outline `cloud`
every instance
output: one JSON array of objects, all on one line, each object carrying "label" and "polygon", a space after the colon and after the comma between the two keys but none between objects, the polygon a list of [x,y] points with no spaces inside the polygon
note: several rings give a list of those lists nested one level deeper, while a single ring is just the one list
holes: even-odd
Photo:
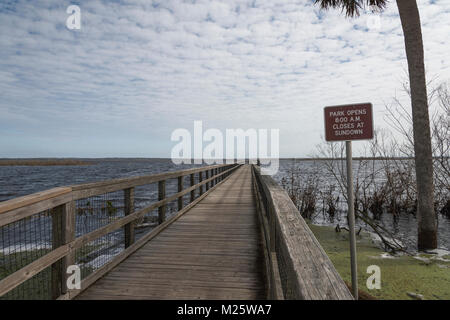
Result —
[{"label": "cloud", "polygon": [[[71,145],[72,155],[92,156],[92,144],[96,147],[95,155],[113,153],[114,141],[120,141],[127,146],[116,145],[117,154],[124,155],[169,156],[172,145],[170,133],[180,127],[191,129],[194,120],[203,120],[204,127],[227,128],[280,128],[281,156],[306,156],[320,142],[323,129],[322,108],[328,105],[372,100],[376,114],[375,126],[386,127],[382,117],[384,105],[400,87],[406,65],[403,36],[395,3],[390,3],[388,9],[381,14],[381,29],[367,30],[367,13],[356,19],[346,19],[339,10],[322,12],[308,1],[275,0],[271,1],[151,1],[77,1],[81,9],[82,28],[77,31],[65,29],[68,1],[22,1],[0,4],[0,132],[9,142],[0,141],[2,156],[45,156],[49,149],[52,154],[67,155],[67,142]],[[427,74],[444,81],[450,78],[450,62],[446,58],[449,47],[446,39],[450,33],[450,2],[442,1],[419,1],[423,28]],[[21,142],[28,137],[38,144],[30,148]],[[19,146],[13,148],[14,140]]]}]

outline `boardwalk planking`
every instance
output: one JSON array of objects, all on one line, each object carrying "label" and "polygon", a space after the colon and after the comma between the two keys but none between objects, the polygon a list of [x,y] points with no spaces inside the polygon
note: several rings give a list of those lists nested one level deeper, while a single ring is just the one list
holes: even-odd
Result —
[{"label": "boardwalk planking", "polygon": [[76,299],[265,299],[265,285],[263,271],[264,264],[261,239],[252,189],[250,166],[243,166],[223,184],[219,186],[193,208],[152,240],[79,295]]}]

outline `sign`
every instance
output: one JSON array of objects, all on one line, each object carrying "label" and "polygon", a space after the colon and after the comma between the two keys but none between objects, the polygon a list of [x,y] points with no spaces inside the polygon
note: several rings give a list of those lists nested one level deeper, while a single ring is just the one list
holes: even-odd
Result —
[{"label": "sign", "polygon": [[324,107],[325,125],[325,141],[341,141],[362,140],[373,139],[373,128],[372,103],[362,103],[364,104],[359,104],[335,106]]},{"label": "sign", "polygon": [[352,283],[352,289],[354,298],[358,300],[357,263],[357,257],[355,227],[354,200],[352,161],[352,140],[364,140],[373,138],[373,128],[372,103],[364,103],[360,104],[355,104],[324,107],[325,133],[325,137],[326,141],[346,141],[346,160],[347,182],[348,225],[349,223],[350,245],[350,260]]}]

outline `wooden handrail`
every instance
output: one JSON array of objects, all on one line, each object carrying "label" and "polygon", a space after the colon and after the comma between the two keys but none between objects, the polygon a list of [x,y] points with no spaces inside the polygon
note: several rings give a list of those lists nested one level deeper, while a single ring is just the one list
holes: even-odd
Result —
[{"label": "wooden handrail", "polygon": [[[118,179],[90,184],[86,184],[62,188],[57,188],[27,196],[0,203],[0,227],[25,218],[48,209],[53,209],[52,220],[54,225],[53,232],[54,248],[48,253],[8,276],[0,281],[0,296],[10,291],[39,272],[51,265],[57,280],[52,286],[54,298],[66,293],[64,289],[65,285],[65,267],[73,263],[75,250],[96,239],[122,227],[126,227],[125,232],[125,250],[119,256],[122,260],[153,237],[154,232],[158,232],[177,219],[227,178],[240,164],[224,164],[184,170],[150,176]],[[119,190],[124,187],[125,193],[125,215],[109,224],[76,238],[75,237],[75,215],[74,200],[83,194],[97,195],[109,192],[114,189]],[[160,200],[139,210],[134,211],[134,186],[158,182],[161,186],[166,179],[179,178],[187,175],[191,175],[191,184],[193,184],[193,174],[213,169],[216,174],[185,189],[180,188],[180,179],[178,179],[178,192],[166,198],[165,190],[160,189]],[[164,208],[167,203],[181,198],[191,192],[191,203],[179,211],[177,215],[166,221],[164,214],[160,215],[160,226],[152,231],[135,243],[132,224],[147,213],[158,208]],[[214,180],[216,183],[205,192],[201,192],[199,198],[192,200],[193,191]],[[103,274],[105,269],[102,267],[93,273],[99,276]],[[91,282],[94,276],[90,275],[89,280]],[[119,259],[113,258],[114,264]],[[86,187],[89,192],[84,193]],[[63,285],[58,285],[61,280]]]},{"label": "wooden handrail", "polygon": [[56,188],[6,201],[0,203],[0,227],[8,224],[28,217],[43,211],[51,209],[68,202],[72,200],[72,187],[63,187],[61,188]]},{"label": "wooden handrail", "polygon": [[103,181],[55,188],[1,202],[0,203],[0,227],[13,222],[55,207],[71,200],[75,200],[125,189],[166,180],[197,173],[216,168],[222,168],[226,166],[230,166],[230,164],[224,164],[222,165],[215,165],[176,171],[157,174],[153,175],[114,179]]},{"label": "wooden handrail", "polygon": [[0,202],[0,214],[25,206],[32,205],[36,203],[51,199],[72,192],[72,187],[58,187],[55,188],[32,194],[2,202]]},{"label": "wooden handrail", "polygon": [[125,189],[131,187],[135,187],[143,185],[150,184],[170,179],[174,179],[179,177],[202,172],[214,168],[220,168],[231,165],[229,164],[223,164],[221,165],[215,165],[176,171],[161,173],[152,175],[131,177],[114,179],[98,182],[75,185],[71,186],[73,193],[73,199],[76,200],[93,196]]},{"label": "wooden handrail", "polygon": [[[284,189],[280,186],[269,176],[261,174],[258,166],[253,165],[253,176],[256,181],[255,186],[255,191],[261,204],[258,209],[262,218],[263,229],[265,240],[266,257],[266,262],[271,264],[267,267],[270,289],[269,296],[275,298],[317,300],[328,299],[343,300],[352,300],[353,297],[347,287],[323,249],[311,231]],[[283,297],[280,297],[280,285]]]},{"label": "wooden handrail", "polygon": [[260,184],[256,175],[256,170],[252,170],[252,181],[256,203],[256,207],[258,214],[258,221],[259,219],[262,238],[264,258],[266,267],[265,272],[267,296],[268,300],[284,300],[284,296],[281,281],[276,254],[274,250],[273,242],[270,241],[270,231],[268,217],[269,215],[266,211],[265,203],[267,200]]}]

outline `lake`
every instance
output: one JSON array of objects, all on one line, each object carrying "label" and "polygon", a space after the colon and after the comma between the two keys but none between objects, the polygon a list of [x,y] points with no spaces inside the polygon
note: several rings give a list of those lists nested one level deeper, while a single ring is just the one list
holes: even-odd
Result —
[{"label": "lake", "polygon": [[[169,159],[82,159],[93,163],[91,165],[73,166],[0,166],[0,202],[10,199],[59,186],[63,186],[126,177],[155,174],[163,172],[191,168],[195,165],[176,165]],[[416,217],[411,214],[401,214],[395,220],[393,214],[385,213],[380,217],[380,223],[387,229],[395,233],[395,235],[411,244],[415,244],[417,237],[417,224]],[[438,227],[439,247],[450,249],[450,219],[438,214]],[[332,221],[320,212],[314,216],[313,223],[334,226],[338,223],[342,226],[346,224],[345,210],[341,209]],[[157,190],[156,186],[141,190],[136,195],[136,207],[139,208],[157,199]],[[283,177],[287,177],[288,171],[294,164],[294,160],[280,160],[280,170],[272,177],[279,183]],[[318,165],[311,161],[296,161],[296,165],[307,171],[312,169],[313,165]],[[168,183],[167,188],[168,194],[176,192],[176,183]],[[325,183],[332,181],[332,177],[325,177]],[[358,221],[358,225],[364,226],[364,222]],[[325,170],[320,173],[326,175]]]}]

